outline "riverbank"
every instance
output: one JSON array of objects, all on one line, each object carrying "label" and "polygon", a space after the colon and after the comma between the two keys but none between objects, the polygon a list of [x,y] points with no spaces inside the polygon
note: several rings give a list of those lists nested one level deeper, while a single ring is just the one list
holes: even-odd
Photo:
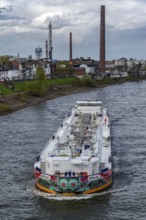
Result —
[{"label": "riverbank", "polygon": [[94,89],[100,88],[111,85],[115,84],[122,83],[130,81],[135,81],[136,79],[127,77],[129,78],[105,79],[98,81],[94,85],[71,85],[73,84],[60,85],[54,86],[50,88],[45,96],[41,97],[39,97],[33,96],[25,92],[19,92],[8,95],[0,95],[0,115],[5,115],[19,110],[48,100],[54,99],[58,97],[81,92],[90,91]]},{"label": "riverbank", "polygon": [[49,91],[48,92],[46,96],[40,97],[31,96],[26,93],[19,93],[6,96],[0,96],[0,115],[5,115],[19,110],[30,106],[38,104],[42,102],[57,98],[58,97],[76,93],[83,92],[94,89],[96,88],[86,87],[76,87],[78,88],[68,85],[61,85],[63,86],[58,86],[55,88],[53,88]]}]

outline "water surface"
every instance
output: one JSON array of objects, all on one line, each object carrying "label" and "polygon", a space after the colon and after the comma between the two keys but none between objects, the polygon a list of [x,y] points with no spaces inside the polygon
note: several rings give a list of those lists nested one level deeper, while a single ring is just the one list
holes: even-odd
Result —
[{"label": "water surface", "polygon": [[[115,220],[120,219],[129,220],[146,219],[146,136],[146,82],[139,82],[135,83],[127,83],[108,87],[88,92],[61,97],[32,107],[27,108],[0,118],[0,201],[0,219],[9,220],[23,219],[28,220],[78,220],[83,219],[98,220]],[[95,99],[103,101],[105,107],[107,107],[110,115],[111,123],[112,146],[113,164],[113,187],[108,191],[87,199],[67,201],[61,200],[53,200],[34,195],[29,189],[33,181],[33,165],[35,156],[40,152],[50,137],[60,125],[65,116],[67,116],[76,101],[86,99]]]}]

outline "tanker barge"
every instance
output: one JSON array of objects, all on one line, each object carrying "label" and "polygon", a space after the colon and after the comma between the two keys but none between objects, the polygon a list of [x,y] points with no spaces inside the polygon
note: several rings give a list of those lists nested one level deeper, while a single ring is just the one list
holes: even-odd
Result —
[{"label": "tanker barge", "polygon": [[56,194],[61,194],[65,196],[69,196],[79,194],[89,194],[101,191],[107,189],[112,183],[112,171],[111,152],[110,121],[106,108],[102,107],[102,102],[96,101],[78,101],[68,117],[66,117],[56,132],[51,138],[39,156],[37,156],[34,165],[34,172],[36,179],[35,184],[36,188],[47,193]]}]

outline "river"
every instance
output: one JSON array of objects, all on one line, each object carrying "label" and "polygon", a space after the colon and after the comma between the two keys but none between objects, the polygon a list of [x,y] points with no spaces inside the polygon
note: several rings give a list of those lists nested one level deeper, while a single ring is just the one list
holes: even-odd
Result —
[{"label": "river", "polygon": [[[146,218],[146,126],[146,81],[141,82],[126,83],[86,92],[62,97],[24,109],[8,115],[0,117],[0,208],[0,220],[75,220],[89,220],[145,220]],[[107,107],[110,116],[111,124],[112,148],[113,170],[113,185],[108,191],[80,199],[69,200],[45,198],[41,195],[36,195],[32,193],[33,173],[33,165],[35,157],[41,150],[53,133],[60,125],[65,116],[67,116],[76,101],[85,99],[94,99],[103,101],[105,107]]]}]

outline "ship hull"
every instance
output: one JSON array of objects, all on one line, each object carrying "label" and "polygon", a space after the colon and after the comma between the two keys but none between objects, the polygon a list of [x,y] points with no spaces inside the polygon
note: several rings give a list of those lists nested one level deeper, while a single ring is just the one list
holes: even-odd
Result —
[{"label": "ship hull", "polygon": [[36,188],[44,192],[52,194],[61,194],[64,196],[69,196],[83,194],[90,194],[100,192],[100,191],[108,189],[112,184],[112,173],[111,169],[108,173],[101,176],[99,174],[88,177],[87,176],[83,177],[79,177],[75,178],[75,177],[70,178],[49,176],[50,177],[44,178],[46,176],[44,175],[37,180],[35,184]]},{"label": "ship hull", "polygon": [[[90,194],[100,192],[107,189],[112,186],[112,179],[110,180],[106,183],[94,189],[86,190],[85,191],[80,193],[76,192],[71,192],[73,193],[69,192],[63,192],[62,195],[65,196],[70,196],[82,194]],[[37,182],[35,184],[36,188],[40,190],[41,191],[52,194],[61,194],[59,193],[44,186],[43,186]]]}]

